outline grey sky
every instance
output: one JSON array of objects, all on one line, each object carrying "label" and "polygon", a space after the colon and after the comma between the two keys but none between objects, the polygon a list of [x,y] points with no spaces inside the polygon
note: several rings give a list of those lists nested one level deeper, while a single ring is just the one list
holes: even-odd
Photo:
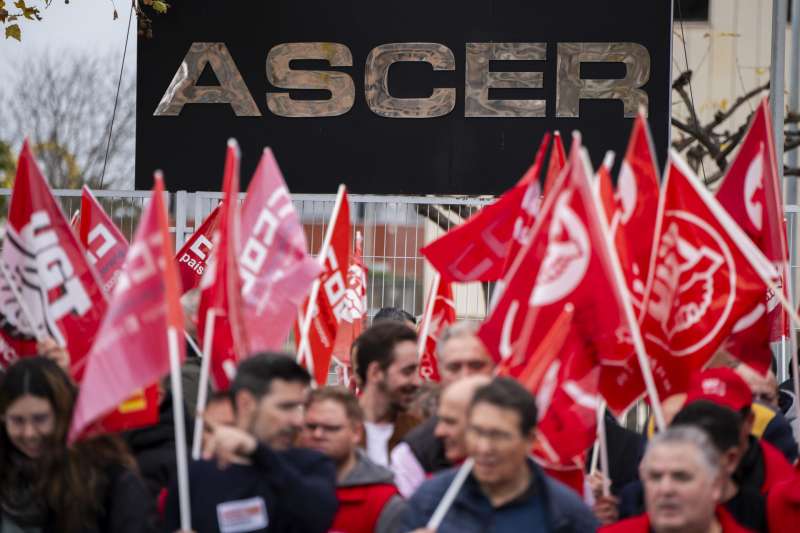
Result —
[{"label": "grey sky", "polygon": [[[52,4],[42,12],[44,20],[39,22],[23,21],[20,24],[22,31],[22,42],[5,38],[0,33],[0,85],[10,66],[44,51],[55,53],[69,49],[84,52],[115,53],[121,57],[125,39],[130,3],[123,0],[115,0],[119,15],[118,20],[113,20],[114,4],[109,0],[72,0],[66,5],[63,0],[53,0]],[[133,20],[131,30],[131,34],[126,61],[135,66],[136,48],[136,21]],[[44,4],[37,1],[35,5]]]}]

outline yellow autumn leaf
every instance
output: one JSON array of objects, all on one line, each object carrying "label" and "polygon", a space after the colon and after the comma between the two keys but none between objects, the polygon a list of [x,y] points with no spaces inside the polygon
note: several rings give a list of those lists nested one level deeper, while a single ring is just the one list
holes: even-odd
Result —
[{"label": "yellow autumn leaf", "polygon": [[166,13],[169,6],[167,3],[161,0],[154,0],[152,4],[153,9],[157,12],[162,14]]},{"label": "yellow autumn leaf", "polygon": [[20,28],[18,24],[13,24],[5,27],[5,39],[13,38],[21,42],[21,32]]}]

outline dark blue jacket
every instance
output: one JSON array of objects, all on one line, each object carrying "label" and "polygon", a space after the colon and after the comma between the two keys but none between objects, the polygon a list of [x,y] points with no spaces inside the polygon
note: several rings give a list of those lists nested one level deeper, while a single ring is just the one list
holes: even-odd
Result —
[{"label": "dark blue jacket", "polygon": [[[264,445],[259,445],[252,457],[252,465],[231,465],[220,471],[215,462],[199,461],[191,463],[189,470],[192,529],[198,533],[210,533],[220,531],[218,519],[219,511],[232,503],[261,498],[266,506],[267,526],[252,531],[274,533],[326,533],[338,508],[336,493],[336,471],[334,463],[327,457],[314,451],[298,448],[277,452]],[[179,529],[180,523],[177,485],[173,482],[169,490],[166,511],[166,531],[173,532]]]},{"label": "dark blue jacket", "polygon": [[[571,489],[545,475],[530,459],[528,463],[532,473],[532,491],[542,504],[547,527],[541,529],[555,533],[586,533],[595,531],[600,526],[591,511]],[[503,507],[496,511],[481,489],[476,479],[470,474],[436,533],[465,533],[495,531],[502,533],[494,528],[495,514],[506,512]],[[409,531],[427,526],[426,525],[456,474],[457,469],[451,469],[438,474],[421,485],[408,502],[408,507],[403,524],[403,531]],[[513,531],[531,531],[533,524],[521,523],[513,525]]]}]

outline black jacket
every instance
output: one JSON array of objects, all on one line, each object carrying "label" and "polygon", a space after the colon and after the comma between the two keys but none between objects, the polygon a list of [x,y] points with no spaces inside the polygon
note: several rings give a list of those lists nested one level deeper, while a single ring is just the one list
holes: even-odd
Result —
[{"label": "black jacket", "polygon": [[438,417],[432,416],[413,429],[403,438],[403,442],[407,443],[415,456],[426,473],[434,473],[454,466],[445,458],[444,446],[441,440],[434,435],[434,431],[438,421]]},{"label": "black jacket", "polygon": [[[159,407],[159,422],[154,425],[124,433],[123,437],[129,447],[137,462],[141,475],[154,499],[158,497],[162,489],[167,488],[175,476],[176,468],[176,453],[174,433],[174,419],[171,393],[167,393]],[[190,450],[193,424],[185,408],[186,429],[188,450]]]},{"label": "black jacket", "polygon": [[[611,493],[618,496],[624,487],[631,482],[638,479],[638,468],[646,446],[646,439],[642,435],[621,426],[609,411],[605,412],[605,420],[609,467],[609,475],[611,482]],[[592,462],[592,454],[594,449],[590,447],[586,464],[587,472]]]},{"label": "black jacket", "polygon": [[[576,493],[559,482],[546,476],[532,460],[528,460],[528,465],[532,472],[530,492],[541,504],[548,522],[547,529],[554,533],[594,533],[599,525],[591,511],[581,500]],[[470,473],[437,531],[439,533],[481,533],[492,530],[498,513],[513,513],[512,520],[519,516],[509,504],[495,509],[474,478]],[[454,478],[458,470],[454,468],[438,474],[424,483],[408,501],[408,506],[403,523],[403,532],[425,527]],[[513,531],[522,532],[534,525],[520,522],[514,525]]]},{"label": "black jacket", "polygon": [[[200,461],[191,463],[189,470],[192,529],[198,533],[215,532],[220,530],[219,518],[226,510],[249,501],[266,507],[266,526],[248,531],[276,533],[326,533],[338,508],[336,493],[336,471],[334,463],[327,457],[314,451],[297,448],[277,453],[261,443],[252,456],[252,465],[232,465],[221,471],[214,462]],[[169,487],[166,511],[166,531],[173,532],[179,529],[180,522],[177,484],[173,482]]]},{"label": "black jacket", "polygon": [[[99,515],[96,519],[94,525],[82,529],[80,533],[150,533],[156,531],[155,520],[155,505],[144,484],[137,474],[122,466],[116,465],[108,467],[109,485],[103,494],[98,494],[98,499],[103,499],[103,507]],[[43,523],[39,526],[44,533],[62,533],[52,519],[44,518]],[[0,521],[10,520],[14,521],[4,512],[0,510]]]},{"label": "black jacket", "polygon": [[155,531],[155,502],[150,496],[141,478],[130,470],[119,468],[113,476],[110,490],[106,496],[105,511],[98,521],[98,528],[91,532],[104,533],[145,533]]}]

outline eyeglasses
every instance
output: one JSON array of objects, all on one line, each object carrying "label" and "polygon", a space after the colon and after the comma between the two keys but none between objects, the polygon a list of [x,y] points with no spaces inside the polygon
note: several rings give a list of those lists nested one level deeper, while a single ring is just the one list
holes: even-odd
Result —
[{"label": "eyeglasses", "polygon": [[310,423],[306,423],[305,426],[306,430],[312,433],[319,429],[324,433],[335,433],[343,429],[343,425],[318,424]]},{"label": "eyeglasses", "polygon": [[484,438],[493,444],[506,444],[514,440],[515,436],[507,432],[492,430],[488,430],[473,426],[468,426],[467,432],[472,434],[476,438]]}]

